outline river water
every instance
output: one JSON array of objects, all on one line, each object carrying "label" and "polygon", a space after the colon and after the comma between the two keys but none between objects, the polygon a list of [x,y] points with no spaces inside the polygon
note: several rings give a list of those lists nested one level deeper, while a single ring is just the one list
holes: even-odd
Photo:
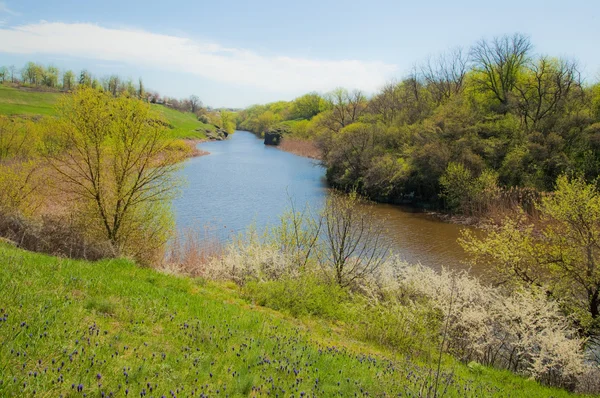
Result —
[{"label": "river water", "polygon": [[[261,230],[266,226],[276,222],[293,200],[297,209],[309,204],[313,209],[322,206],[329,191],[324,178],[325,170],[313,160],[297,156],[263,144],[262,140],[248,132],[238,131],[227,140],[203,143],[198,146],[211,154],[187,160],[179,175],[187,180],[181,196],[174,203],[177,229],[194,229],[200,231],[208,229],[210,234],[225,242],[233,236],[253,226]],[[375,207],[375,217],[385,228],[394,252],[410,263],[421,263],[439,270],[443,266],[455,269],[465,269],[465,254],[456,241],[462,227],[454,224],[445,223],[425,214],[402,207],[378,203]]]}]

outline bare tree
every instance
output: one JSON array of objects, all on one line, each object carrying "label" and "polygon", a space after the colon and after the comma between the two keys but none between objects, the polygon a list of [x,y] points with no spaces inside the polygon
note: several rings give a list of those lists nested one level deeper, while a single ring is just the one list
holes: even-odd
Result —
[{"label": "bare tree", "polygon": [[192,113],[196,113],[202,106],[202,102],[200,101],[199,97],[195,95],[191,95],[189,98],[189,103],[190,109]]},{"label": "bare tree", "polygon": [[440,55],[434,59],[430,58],[419,70],[424,79],[428,89],[430,90],[437,104],[439,104],[453,95],[462,92],[464,81],[468,68],[468,57],[464,50],[460,47]]},{"label": "bare tree", "polygon": [[12,64],[9,68],[11,79],[11,83],[15,83],[15,77],[16,67],[13,65]]},{"label": "bare tree", "polygon": [[323,228],[322,241],[322,247],[316,252],[321,268],[328,277],[341,286],[349,286],[361,279],[376,273],[385,260],[390,248],[389,243],[385,238],[383,226],[376,220],[369,205],[353,192],[348,195],[340,193],[332,193],[328,198],[325,206],[321,214]]},{"label": "bare tree", "polygon": [[330,116],[331,122],[331,128],[337,131],[348,125],[353,123],[358,120],[358,119],[366,109],[367,103],[365,95],[359,90],[355,90],[351,92],[339,87],[327,95],[327,99],[330,104],[331,112]]},{"label": "bare tree", "polygon": [[138,83],[138,98],[141,99],[146,99],[145,96],[145,89],[144,87],[142,78],[139,78]]},{"label": "bare tree", "polygon": [[536,62],[532,62],[527,65],[527,73],[515,87],[517,95],[517,108],[527,129],[531,131],[535,130],[539,127],[541,121],[550,117],[558,112],[564,105],[566,100],[574,89],[581,86],[580,73],[576,62],[560,59],[551,59],[542,55]]},{"label": "bare tree", "polygon": [[382,88],[380,93],[373,97],[369,102],[369,108],[370,112],[381,116],[385,124],[388,125],[394,121],[401,110],[403,106],[401,91],[401,89],[398,83],[393,81],[388,83]]},{"label": "bare tree", "polygon": [[481,40],[472,47],[471,52],[471,58],[479,74],[476,78],[476,82],[484,90],[491,92],[494,96],[503,106],[507,112],[510,94],[517,82],[518,73],[529,60],[529,53],[532,48],[529,38],[522,34],[517,33],[512,36],[507,35],[495,38],[490,42]]}]

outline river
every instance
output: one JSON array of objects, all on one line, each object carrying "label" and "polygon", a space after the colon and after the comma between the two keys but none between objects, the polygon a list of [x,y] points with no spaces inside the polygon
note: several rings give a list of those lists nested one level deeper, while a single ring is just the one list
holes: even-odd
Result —
[{"label": "river", "polygon": [[[210,234],[224,242],[253,225],[260,230],[269,224],[277,222],[280,215],[289,207],[292,199],[298,209],[307,204],[314,208],[322,206],[329,191],[325,181],[325,170],[313,160],[297,156],[263,144],[262,140],[248,132],[238,131],[227,140],[199,144],[200,149],[210,152],[209,155],[188,159],[179,173],[187,182],[180,197],[174,201],[177,228],[181,230],[190,229],[202,230],[208,228]],[[439,270],[443,266],[455,269],[465,269],[465,255],[457,242],[461,226],[442,222],[428,215],[404,207],[382,204],[376,204],[375,216],[385,227],[394,252],[410,263],[421,263]]]}]

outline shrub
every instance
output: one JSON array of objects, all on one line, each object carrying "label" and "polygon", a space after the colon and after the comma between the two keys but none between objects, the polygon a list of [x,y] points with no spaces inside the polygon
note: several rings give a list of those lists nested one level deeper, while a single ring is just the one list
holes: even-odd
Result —
[{"label": "shrub", "polygon": [[260,305],[279,310],[287,311],[294,316],[312,315],[332,319],[339,319],[343,310],[342,305],[350,299],[347,291],[334,284],[328,283],[313,275],[306,273],[298,277],[285,277],[281,280],[260,282],[252,281],[245,285],[244,290],[245,296]]}]

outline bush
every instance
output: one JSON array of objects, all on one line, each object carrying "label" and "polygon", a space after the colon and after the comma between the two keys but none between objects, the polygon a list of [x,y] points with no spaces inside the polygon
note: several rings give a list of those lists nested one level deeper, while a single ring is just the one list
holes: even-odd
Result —
[{"label": "bush", "polygon": [[330,319],[338,319],[342,316],[343,306],[350,299],[347,291],[334,284],[325,282],[314,275],[308,273],[295,278],[287,277],[277,281],[268,281],[262,282],[252,281],[245,285],[243,294],[257,304],[278,310],[284,310],[295,316],[312,315]]},{"label": "bush", "polygon": [[444,270],[439,274],[431,269],[421,266],[403,266],[400,271],[398,293],[402,296],[425,296],[433,308],[443,315],[448,325],[447,350],[466,363],[476,361],[485,365],[509,369],[515,372],[525,374],[552,386],[574,388],[577,379],[592,370],[584,363],[583,350],[585,339],[580,338],[572,326],[572,320],[561,313],[558,303],[548,299],[543,291],[529,290],[508,294],[500,289],[484,285],[477,279],[465,273],[456,273]]}]

